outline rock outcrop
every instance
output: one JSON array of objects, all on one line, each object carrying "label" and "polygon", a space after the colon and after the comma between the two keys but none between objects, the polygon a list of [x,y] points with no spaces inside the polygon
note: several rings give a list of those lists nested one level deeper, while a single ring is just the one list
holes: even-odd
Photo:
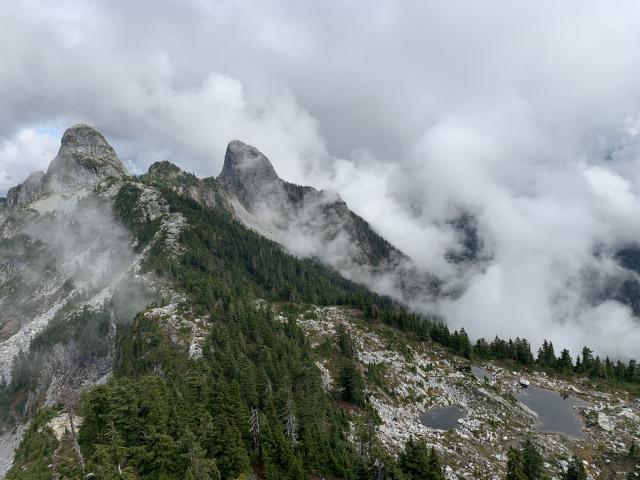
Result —
[{"label": "rock outcrop", "polygon": [[42,196],[43,192],[45,173],[40,171],[38,171],[30,174],[28,178],[21,184],[9,190],[7,196],[7,205],[11,206],[28,204]]},{"label": "rock outcrop", "polygon": [[283,186],[284,182],[280,179],[268,158],[257,149],[238,140],[234,140],[229,143],[226,151],[223,169],[217,179],[247,207],[251,207],[264,198],[266,194],[273,194],[278,188]]},{"label": "rock outcrop", "polygon": [[[374,231],[366,221],[351,211],[337,193],[289,183],[279,178],[269,159],[253,146],[234,140],[227,147],[223,169],[217,179],[244,208],[253,215],[270,222],[285,236],[307,237],[311,240],[318,240],[321,250],[329,243],[339,240],[343,245],[347,243],[351,248],[349,254],[351,260],[361,265],[367,264],[378,265],[402,254]],[[310,251],[311,256],[320,256],[318,252]],[[282,244],[283,238],[272,238]]]},{"label": "rock outcrop", "polygon": [[281,244],[295,255],[318,258],[352,280],[367,284],[380,293],[390,294],[408,301],[430,299],[437,288],[437,279],[429,274],[418,270],[407,256],[395,248],[383,238],[362,218],[350,210],[347,205],[337,193],[289,183],[279,178],[270,160],[256,148],[234,139],[227,147],[223,169],[217,180],[228,190],[236,217],[247,226]]},{"label": "rock outcrop", "polygon": [[51,193],[66,193],[75,191],[81,188],[92,188],[102,180],[108,177],[121,177],[128,176],[128,172],[112,148],[101,134],[91,127],[83,124],[78,124],[67,129],[63,135],[58,153],[49,166],[47,172],[34,172],[21,184],[8,190],[6,205],[10,207],[28,204]]},{"label": "rock outcrop", "polygon": [[229,196],[227,191],[216,178],[211,177],[200,179],[193,174],[185,172],[175,165],[168,161],[161,161],[151,165],[147,174],[143,175],[142,178],[170,189],[179,194],[184,195],[199,203],[209,207],[219,206],[228,212],[233,214],[233,209],[229,202]]}]

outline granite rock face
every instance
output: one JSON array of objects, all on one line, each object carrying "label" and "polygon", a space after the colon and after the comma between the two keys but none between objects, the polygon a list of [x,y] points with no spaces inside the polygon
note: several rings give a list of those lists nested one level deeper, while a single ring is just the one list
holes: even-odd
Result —
[{"label": "granite rock face", "polygon": [[80,187],[92,187],[102,179],[110,176],[119,177],[128,175],[126,169],[111,146],[107,142],[101,134],[91,127],[83,124],[79,124],[71,127],[65,131],[61,141],[61,146],[57,155],[51,163],[47,172],[47,186],[50,191],[63,191]]},{"label": "granite rock face", "polygon": [[222,171],[217,179],[229,193],[236,217],[248,227],[279,243],[296,256],[314,257],[331,266],[350,279],[373,286],[381,293],[391,293],[396,297],[414,301],[420,296],[431,299],[437,288],[437,279],[428,273],[418,271],[411,260],[382,237],[362,218],[351,210],[337,193],[289,183],[279,178],[270,160],[256,148],[239,141],[235,140],[228,144]]},{"label": "granite rock face", "polygon": [[103,179],[109,177],[121,177],[128,176],[127,171],[115,152],[102,135],[91,127],[83,124],[78,124],[67,129],[63,135],[58,153],[49,166],[47,172],[34,172],[21,184],[9,190],[5,204],[10,207],[28,204],[48,194],[72,192],[81,188],[92,188]]},{"label": "granite rock face", "polygon": [[43,192],[45,173],[38,171],[30,174],[28,178],[21,184],[9,190],[7,196],[7,206],[11,206],[28,204],[42,196]]},{"label": "granite rock face", "polygon": [[217,179],[246,206],[251,207],[256,203],[279,187],[281,188],[284,183],[278,176],[268,158],[257,149],[238,140],[234,140],[229,143],[226,151],[223,170]]}]

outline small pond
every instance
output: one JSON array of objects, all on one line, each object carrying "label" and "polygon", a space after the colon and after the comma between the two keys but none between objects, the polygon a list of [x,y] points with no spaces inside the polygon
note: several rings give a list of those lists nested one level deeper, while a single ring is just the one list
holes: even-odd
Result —
[{"label": "small pond", "polygon": [[486,379],[489,383],[493,383],[495,380],[494,376],[489,372],[479,367],[473,366],[472,365],[471,370],[473,374],[478,380],[483,381]]},{"label": "small pond", "polygon": [[537,427],[538,431],[544,432],[561,433],[576,438],[584,438],[583,426],[577,412],[573,407],[584,407],[589,406],[589,403],[579,398],[572,396],[567,396],[565,399],[560,393],[532,386],[530,386],[521,390],[515,395],[518,400],[537,413],[538,417]]},{"label": "small pond", "polygon": [[435,407],[425,412],[420,415],[420,421],[423,425],[440,430],[448,430],[456,428],[458,424],[458,420],[464,415],[464,411],[462,408],[455,406],[449,406],[447,407]]}]

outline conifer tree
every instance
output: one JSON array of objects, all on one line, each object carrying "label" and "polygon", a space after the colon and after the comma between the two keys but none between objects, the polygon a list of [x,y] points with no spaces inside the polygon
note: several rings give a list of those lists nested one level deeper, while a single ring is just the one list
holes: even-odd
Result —
[{"label": "conifer tree", "polygon": [[587,476],[582,461],[575,457],[569,464],[567,471],[564,473],[563,480],[586,480]]},{"label": "conifer tree", "polygon": [[523,445],[522,457],[523,471],[528,480],[536,480],[541,478],[543,459],[533,442],[528,438]]},{"label": "conifer tree", "polygon": [[527,476],[525,474],[523,466],[523,460],[521,452],[515,448],[511,447],[508,453],[507,473],[504,480],[527,480]]}]

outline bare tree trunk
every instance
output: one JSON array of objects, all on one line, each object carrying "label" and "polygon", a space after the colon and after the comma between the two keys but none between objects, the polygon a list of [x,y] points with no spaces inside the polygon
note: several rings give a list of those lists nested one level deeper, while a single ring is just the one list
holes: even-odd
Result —
[{"label": "bare tree trunk", "polygon": [[77,438],[76,431],[73,418],[73,414],[69,411],[67,412],[71,430],[73,445],[73,447],[77,454],[80,462],[83,478],[85,474],[85,464],[84,460],[79,443],[78,444]]}]

